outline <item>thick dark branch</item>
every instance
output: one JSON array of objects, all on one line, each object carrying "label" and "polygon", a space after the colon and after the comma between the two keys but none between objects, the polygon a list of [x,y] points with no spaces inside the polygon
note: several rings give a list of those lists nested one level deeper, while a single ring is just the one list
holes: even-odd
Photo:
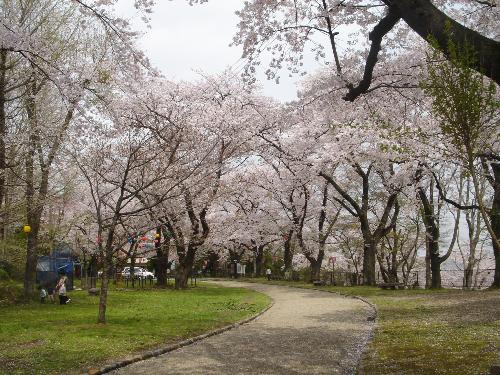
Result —
[{"label": "thick dark branch", "polygon": [[448,198],[446,196],[439,182],[437,175],[433,172],[433,176],[436,183],[436,186],[438,190],[441,199],[445,201],[447,203],[459,209],[465,210],[474,209],[480,209],[480,207],[479,206],[474,204],[470,205],[463,205]]},{"label": "thick dark branch", "polygon": [[[369,35],[369,39],[372,43],[366,62],[363,78],[357,86],[348,85],[349,90],[343,100],[352,101],[369,90],[373,76],[373,70],[377,62],[382,39],[395,25],[400,18],[414,31],[428,42],[430,36],[436,41],[440,49],[448,59],[449,55],[448,48],[449,38],[455,45],[462,46],[466,43],[472,47],[477,55],[477,60],[472,68],[500,84],[500,42],[484,36],[477,32],[462,25],[451,18],[435,6],[428,0],[382,0],[389,8],[388,14],[377,24]],[[489,1],[475,0],[479,3],[488,6]]]},{"label": "thick dark branch", "polygon": [[355,217],[359,217],[359,215],[353,210],[342,200],[336,197],[333,197],[334,200],[341,204],[342,207],[346,209],[349,213],[350,214]]},{"label": "thick dark branch", "polygon": [[400,19],[399,13],[395,9],[391,7],[387,15],[380,20],[380,21],[369,34],[369,39],[372,43],[370,49],[366,62],[363,77],[356,87],[350,83],[348,86],[349,92],[344,96],[344,100],[353,101],[359,96],[368,90],[372,81],[374,68],[378,60],[378,54],[381,48],[381,43],[384,36],[391,31]]},{"label": "thick dark branch", "polygon": [[[340,187],[332,177],[321,171],[318,175],[326,179],[335,189],[353,208],[357,215],[361,215],[362,213],[361,207],[359,205],[347,192]],[[351,213],[353,211],[347,210]]]},{"label": "thick dark branch", "polygon": [[[403,20],[417,33],[427,41],[430,35],[436,40],[441,51],[449,58],[449,54],[447,48],[450,37],[455,45],[461,46],[465,43],[469,44],[475,51],[477,55],[477,60],[473,67],[476,70],[500,84],[500,42],[494,40],[486,37],[473,30],[466,27],[460,24],[433,5],[431,1],[427,0],[396,0],[391,1],[385,0],[384,2],[391,8],[395,8],[398,12]],[[448,24],[450,28],[448,31]]]},{"label": "thick dark branch", "polygon": [[[395,193],[390,195],[387,201],[385,206],[384,211],[377,227],[374,233],[374,237],[382,237],[386,235],[396,224],[397,219],[399,214],[399,204],[397,204],[397,194]],[[390,212],[394,206],[396,206],[390,224],[386,226],[389,216]]]},{"label": "thick dark branch", "polygon": [[[337,72],[340,76],[342,74],[342,70],[339,59],[335,41],[335,36],[339,33],[333,31],[333,27],[329,15],[325,15],[325,20],[327,24],[327,28],[331,46],[337,70]],[[328,12],[326,1],[327,0],[322,0],[322,2],[323,8],[325,12]]]}]

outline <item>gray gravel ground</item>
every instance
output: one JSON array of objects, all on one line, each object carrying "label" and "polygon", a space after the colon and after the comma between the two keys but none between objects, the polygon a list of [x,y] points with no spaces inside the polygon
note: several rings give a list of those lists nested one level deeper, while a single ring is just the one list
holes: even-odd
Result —
[{"label": "gray gravel ground", "polygon": [[147,374],[301,374],[354,374],[363,349],[373,328],[373,324],[366,319],[373,314],[371,308],[361,301],[325,292],[268,285],[233,282],[219,282],[225,286],[247,287],[269,295],[274,301],[274,306],[259,318],[250,323],[158,357],[139,362],[110,373],[116,375]]}]

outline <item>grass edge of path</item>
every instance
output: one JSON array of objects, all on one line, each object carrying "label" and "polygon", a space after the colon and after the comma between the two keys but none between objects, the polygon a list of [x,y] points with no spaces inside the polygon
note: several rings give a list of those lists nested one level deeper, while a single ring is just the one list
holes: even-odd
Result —
[{"label": "grass edge of path", "polygon": [[[493,307],[500,303],[500,290],[468,291],[450,289],[428,290],[385,290],[375,287],[354,287],[316,286],[303,282],[242,278],[240,281],[323,291],[360,299],[372,306],[376,313],[376,325],[371,337],[363,351],[362,362],[357,374],[381,375],[390,374],[434,374],[453,375],[457,373],[474,375],[489,374],[490,367],[500,363],[500,334],[500,317]],[[488,307],[482,312],[480,306]],[[460,314],[465,305],[467,309]]]},{"label": "grass edge of path", "polygon": [[86,291],[70,292],[73,301],[67,306],[63,306],[33,302],[0,307],[0,312],[7,322],[0,333],[0,374],[79,374],[86,369],[106,366],[120,358],[129,359],[199,336],[257,315],[272,304],[272,299],[267,295],[245,288],[232,288],[216,285],[203,284],[195,288],[190,288],[184,291],[150,289],[146,290],[119,289],[111,292],[109,302],[108,325],[96,325],[98,297],[87,296]]},{"label": "grass edge of path", "polygon": [[[265,307],[259,312],[249,317],[231,324],[212,330],[197,336],[191,337],[182,341],[165,346],[159,347],[153,350],[146,351],[134,356],[130,356],[126,359],[116,360],[105,365],[99,368],[92,368],[87,372],[80,374],[84,375],[90,374],[95,375],[100,375],[132,364],[140,361],[159,356],[190,345],[208,338],[225,332],[251,322],[257,319],[270,309],[274,304],[274,300],[268,296],[270,301],[266,307]],[[257,292],[257,293],[264,294],[264,293]]]}]

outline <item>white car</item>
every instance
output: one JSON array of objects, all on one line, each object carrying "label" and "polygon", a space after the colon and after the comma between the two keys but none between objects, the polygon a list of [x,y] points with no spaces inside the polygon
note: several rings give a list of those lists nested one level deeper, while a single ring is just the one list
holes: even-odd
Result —
[{"label": "white car", "polygon": [[[134,277],[139,278],[154,278],[154,274],[151,272],[139,267],[134,267]],[[130,278],[130,267],[125,267],[122,272],[122,276],[126,278]]]}]

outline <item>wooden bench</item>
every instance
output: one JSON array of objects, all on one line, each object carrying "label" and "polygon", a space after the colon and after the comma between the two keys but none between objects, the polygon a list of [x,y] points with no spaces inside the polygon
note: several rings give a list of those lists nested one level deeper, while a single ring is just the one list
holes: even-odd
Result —
[{"label": "wooden bench", "polygon": [[313,280],[313,282],[312,282],[314,286],[325,286],[326,284],[327,283],[323,280]]},{"label": "wooden bench", "polygon": [[404,289],[405,285],[402,283],[397,282],[394,282],[390,283],[382,283],[378,284],[379,287],[383,289],[394,289],[392,290],[399,289]]}]

